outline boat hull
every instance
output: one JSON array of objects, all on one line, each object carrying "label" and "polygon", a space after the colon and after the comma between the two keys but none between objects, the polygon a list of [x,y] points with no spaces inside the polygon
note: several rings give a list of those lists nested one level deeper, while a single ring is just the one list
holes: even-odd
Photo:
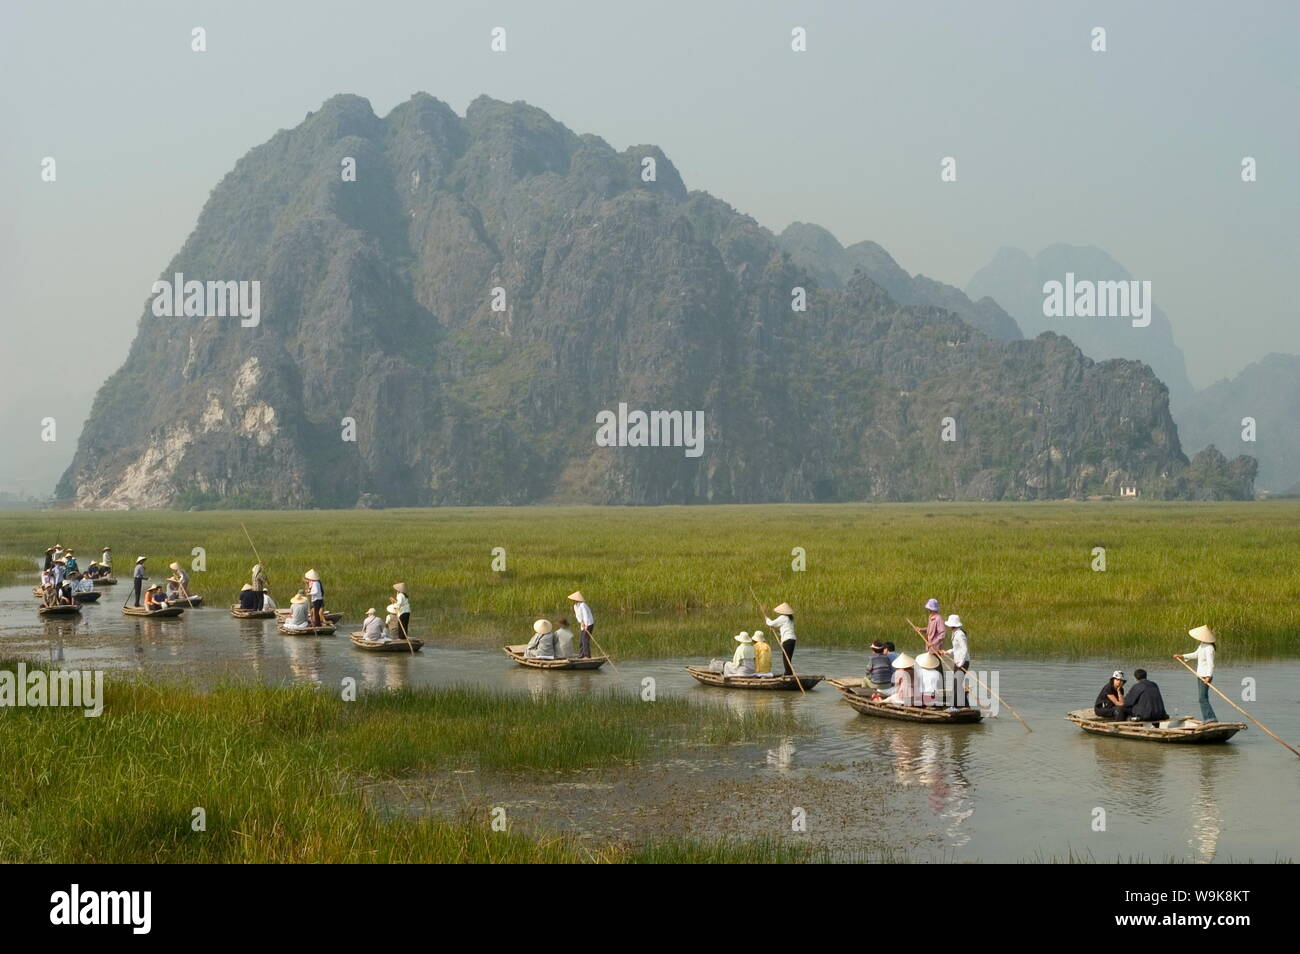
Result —
[{"label": "boat hull", "polygon": [[364,639],[360,634],[353,633],[350,638],[354,647],[360,650],[370,652],[393,652],[411,655],[412,651],[418,652],[425,643],[419,639],[412,639],[409,644],[405,641],[375,642]]},{"label": "boat hull", "polygon": [[303,629],[287,629],[281,624],[276,626],[280,633],[287,636],[333,636],[336,632],[336,626],[310,627]]},{"label": "boat hull", "polygon": [[825,675],[806,675],[788,676],[782,675],[769,677],[745,676],[725,676],[702,667],[688,666],[685,670],[702,684],[715,687],[765,691],[799,690],[801,685],[804,690],[809,690],[825,679]]},{"label": "boat hull", "polygon": [[38,614],[44,616],[59,616],[76,615],[81,612],[80,605],[75,604],[63,604],[52,606],[43,606],[38,608]]},{"label": "boat hull", "polygon": [[1097,718],[1091,709],[1070,711],[1065,718],[1091,734],[1131,740],[1173,744],[1213,744],[1226,742],[1238,732],[1248,729],[1245,723],[1224,723],[1220,722],[1183,727],[1162,727],[1148,723],[1116,722]]},{"label": "boat hull", "polygon": [[551,660],[531,658],[524,655],[525,645],[503,647],[503,652],[519,665],[531,668],[547,670],[595,670],[601,668],[609,659],[605,656],[586,658],[573,657]]},{"label": "boat hull", "polygon": [[276,614],[274,610],[269,610],[259,611],[242,609],[235,605],[231,605],[231,616],[238,619],[254,619],[259,620],[275,618]]},{"label": "boat hull", "polygon": [[954,713],[942,708],[933,708],[910,706],[900,706],[889,703],[873,702],[865,689],[861,689],[863,679],[832,679],[831,683],[840,691],[842,700],[862,714],[897,721],[941,725],[973,724],[981,721],[982,713],[977,707],[959,708]]},{"label": "boat hull", "polygon": [[169,607],[161,609],[151,610],[144,607],[125,606],[121,609],[124,615],[145,618],[179,618],[184,612],[183,607]]}]

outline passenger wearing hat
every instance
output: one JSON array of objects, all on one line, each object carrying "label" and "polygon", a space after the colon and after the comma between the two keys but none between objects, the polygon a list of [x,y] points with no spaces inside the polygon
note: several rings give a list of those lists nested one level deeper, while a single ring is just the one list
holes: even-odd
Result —
[{"label": "passenger wearing hat", "polygon": [[793,609],[788,602],[782,602],[773,609],[774,613],[778,614],[775,619],[769,619],[764,616],[765,625],[776,630],[779,636],[783,655],[784,675],[793,675],[792,658],[795,652],[796,636],[793,619],[794,615]]},{"label": "passenger wearing hat", "polygon": [[72,581],[71,592],[73,595],[90,593],[94,592],[95,588],[92,580],[84,574],[79,573],[72,576]]},{"label": "passenger wearing hat", "polygon": [[926,652],[921,654],[916,658],[917,674],[917,689],[921,706],[936,706],[943,692],[943,678],[940,658],[936,653]]},{"label": "passenger wearing hat", "polygon": [[953,613],[943,622],[949,633],[952,650],[939,650],[939,656],[950,655],[953,666],[953,704],[952,709],[969,707],[969,698],[967,690],[967,674],[969,670],[970,658],[967,635],[959,615]]},{"label": "passenger wearing hat", "polygon": [[1143,669],[1134,670],[1135,684],[1126,695],[1124,705],[1118,708],[1115,719],[1143,722],[1158,722],[1169,718],[1163,702],[1162,695],[1157,684],[1147,679],[1147,672]]},{"label": "passenger wearing hat", "polygon": [[79,565],[74,555],[74,551],[70,549],[65,552],[64,556],[66,568],[66,572],[70,574],[72,573],[79,572]]},{"label": "passenger wearing hat", "polygon": [[740,644],[736,649],[731,662],[724,664],[723,669],[723,676],[755,676],[755,652],[752,638],[748,632],[741,632],[733,638]]},{"label": "passenger wearing hat", "polygon": [[133,574],[134,606],[140,607],[141,603],[141,595],[143,582],[145,578],[144,571],[145,556],[139,556],[135,563]]},{"label": "passenger wearing hat", "polygon": [[364,639],[374,642],[391,642],[391,638],[383,622],[377,615],[376,609],[372,607],[367,610],[363,622],[362,635]]},{"label": "passenger wearing hat", "polygon": [[66,560],[61,556],[54,561],[53,571],[55,588],[60,590],[66,573]]},{"label": "passenger wearing hat", "polygon": [[575,618],[580,628],[580,641],[579,658],[591,658],[591,636],[594,630],[594,615],[580,590],[569,595],[568,599],[573,602],[573,610]]},{"label": "passenger wearing hat", "polygon": [[1123,670],[1115,670],[1106,684],[1100,691],[1094,704],[1094,713],[1098,718],[1113,720],[1120,717],[1119,713],[1124,704],[1124,687],[1126,680]]},{"label": "passenger wearing hat", "polygon": [[290,613],[282,625],[285,629],[296,630],[303,630],[311,628],[310,611],[310,602],[300,589],[290,600]]},{"label": "passenger wearing hat", "polygon": [[879,701],[896,705],[911,706],[915,705],[915,686],[913,672],[915,660],[904,651],[895,658],[892,665],[894,670],[893,685],[893,694]]},{"label": "passenger wearing hat", "polygon": [[324,590],[320,575],[315,569],[309,569],[304,576],[304,580],[307,584],[306,590],[310,605],[310,615],[313,626],[326,626],[323,609],[324,603]]},{"label": "passenger wearing hat", "polygon": [[401,641],[405,639],[400,626],[400,620],[398,612],[399,608],[396,603],[391,603],[386,606],[386,615],[383,624],[392,641]]},{"label": "passenger wearing hat", "polygon": [[184,570],[178,562],[172,562],[168,567],[173,571],[173,575],[168,578],[169,588],[169,598],[189,598],[189,582],[190,578],[188,572]]},{"label": "passenger wearing hat", "polygon": [[1196,660],[1196,674],[1198,678],[1198,699],[1203,723],[1217,722],[1217,717],[1210,703],[1209,694],[1209,687],[1213,680],[1216,643],[1216,636],[1209,626],[1204,625],[1189,631],[1189,635],[1201,644],[1198,649],[1190,653],[1177,655],[1180,660]]},{"label": "passenger wearing hat", "polygon": [[761,630],[752,632],[751,637],[753,641],[755,675],[764,678],[774,677],[771,667],[772,654],[770,645],[767,643],[765,634]]},{"label": "passenger wearing hat", "polygon": [[239,609],[249,611],[262,611],[262,596],[255,590],[251,584],[246,583],[242,585],[239,597]]},{"label": "passenger wearing hat", "polygon": [[556,659],[556,643],[553,624],[548,619],[537,619],[533,625],[534,634],[527,645],[524,656],[541,659]]},{"label": "passenger wearing hat", "polygon": [[404,639],[408,637],[411,611],[411,607],[407,593],[407,586],[403,581],[392,586],[397,595],[392,602],[398,606],[397,614],[401,634]]},{"label": "passenger wearing hat", "polygon": [[940,608],[940,602],[935,598],[931,598],[926,601],[925,608],[929,614],[927,625],[923,631],[920,627],[914,627],[917,633],[924,637],[927,652],[937,654],[942,648],[946,630]]},{"label": "passenger wearing hat", "polygon": [[885,644],[879,640],[875,640],[871,646],[872,654],[869,659],[866,674],[866,684],[870,687],[877,690],[884,690],[892,685],[894,673],[891,661],[886,652]]},{"label": "passenger wearing hat", "polygon": [[251,581],[250,588],[256,595],[260,608],[263,598],[263,594],[268,588],[268,581],[263,567],[260,562],[251,567]]},{"label": "passenger wearing hat", "polygon": [[159,584],[153,584],[145,591],[145,605],[151,612],[166,608],[167,604],[166,595]]}]

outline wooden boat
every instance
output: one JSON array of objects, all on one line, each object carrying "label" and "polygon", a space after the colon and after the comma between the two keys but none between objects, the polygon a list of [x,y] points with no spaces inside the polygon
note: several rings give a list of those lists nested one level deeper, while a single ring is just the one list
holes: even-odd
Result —
[{"label": "wooden boat", "polygon": [[778,675],[770,677],[746,676],[726,676],[703,667],[689,666],[685,670],[703,684],[719,687],[758,690],[788,690],[799,691],[800,683],[805,691],[811,689],[826,678],[824,675],[811,675],[799,674],[795,676]]},{"label": "wooden boat", "polygon": [[275,618],[276,614],[274,610],[249,610],[240,608],[237,604],[232,604],[231,609],[231,616],[238,619],[268,619]]},{"label": "wooden boat", "polygon": [[352,643],[356,648],[371,652],[393,652],[409,654],[413,651],[418,652],[425,643],[419,639],[412,639],[409,644],[405,641],[373,641],[365,639],[361,633],[353,633],[350,637]]},{"label": "wooden boat", "polygon": [[[344,618],[344,614],[340,612],[332,612],[326,611],[323,616],[330,622],[335,623],[339,622]],[[290,608],[277,608],[275,611],[276,616],[281,619],[286,618],[290,612]]]},{"label": "wooden boat", "polygon": [[197,608],[201,606],[203,601],[202,596],[196,595],[192,595],[184,598],[169,599],[165,602],[169,608]]},{"label": "wooden boat", "polygon": [[286,629],[283,623],[278,623],[277,628],[283,634],[289,636],[321,636],[334,635],[336,631],[336,627],[332,625],[320,627],[310,627],[303,629]]},{"label": "wooden boat", "polygon": [[169,607],[158,609],[150,609],[145,607],[125,606],[121,609],[124,615],[141,617],[160,618],[176,618],[181,616],[184,611],[183,607]]},{"label": "wooden boat", "polygon": [[54,616],[73,615],[80,614],[81,608],[77,603],[71,604],[61,604],[49,606],[42,606],[38,608],[38,614],[45,616]]},{"label": "wooden boat", "polygon": [[1165,720],[1159,723],[1141,722],[1118,722],[1098,718],[1092,709],[1083,709],[1070,712],[1065,718],[1089,733],[1127,739],[1176,744],[1208,744],[1225,742],[1238,732],[1248,729],[1246,724],[1218,722],[1202,724],[1180,725],[1180,720]]},{"label": "wooden boat", "polygon": [[874,690],[864,687],[865,680],[861,678],[834,678],[828,682],[840,691],[842,700],[862,714],[896,720],[932,724],[963,724],[978,723],[982,718],[982,711],[977,707],[960,708],[952,712],[942,708],[897,705],[891,703],[873,702],[870,697]]},{"label": "wooden boat", "polygon": [[81,592],[74,592],[73,597],[74,601],[79,604],[84,603],[92,603],[96,602],[101,598],[102,594],[98,592],[90,591],[85,591]]},{"label": "wooden boat", "polygon": [[92,580],[94,586],[99,587],[116,585],[118,581],[115,577],[100,577]]},{"label": "wooden boat", "polygon": [[503,652],[518,664],[531,668],[550,670],[595,670],[601,668],[608,660],[608,656],[602,656],[586,658],[572,657],[557,659],[540,659],[525,656],[526,644],[503,647]]}]

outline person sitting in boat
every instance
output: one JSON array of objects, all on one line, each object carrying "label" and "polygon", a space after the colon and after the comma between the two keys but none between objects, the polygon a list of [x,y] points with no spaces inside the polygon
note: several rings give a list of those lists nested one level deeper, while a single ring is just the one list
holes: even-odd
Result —
[{"label": "person sitting in boat", "polygon": [[742,632],[733,637],[740,644],[736,649],[730,662],[723,665],[723,676],[755,676],[755,654],[752,636],[747,632]]},{"label": "person sitting in boat", "polygon": [[1198,649],[1190,653],[1176,655],[1176,658],[1185,661],[1196,660],[1196,674],[1198,678],[1198,698],[1202,723],[1209,723],[1218,721],[1209,699],[1209,687],[1213,680],[1216,643],[1216,636],[1209,626],[1201,626],[1189,631],[1189,635],[1201,644]]},{"label": "person sitting in boat", "polygon": [[940,608],[940,602],[935,598],[931,598],[924,604],[929,616],[926,628],[913,627],[925,640],[926,652],[936,654],[942,649],[946,631]]},{"label": "person sitting in boat", "polygon": [[309,600],[311,624],[315,626],[322,626],[326,625],[324,613],[324,590],[323,583],[319,574],[315,569],[309,569],[304,576],[304,580],[307,584],[306,589]]},{"label": "person sitting in boat", "polygon": [[761,631],[755,631],[752,635],[753,642],[755,675],[764,678],[774,678],[776,674],[772,673],[772,650],[766,639],[765,634]]},{"label": "person sitting in boat", "polygon": [[877,690],[884,690],[893,685],[893,667],[884,643],[878,640],[871,644],[872,654],[868,662],[865,680],[868,687]]},{"label": "person sitting in boat", "polygon": [[538,619],[533,625],[534,634],[527,645],[525,651],[525,656],[532,658],[545,659],[556,659],[556,643],[553,624],[547,619]]},{"label": "person sitting in boat", "polygon": [[55,589],[54,574],[52,568],[48,568],[42,571],[40,587],[44,595],[46,605],[52,604]]},{"label": "person sitting in boat", "polygon": [[1117,720],[1123,720],[1143,722],[1157,722],[1169,719],[1164,705],[1162,695],[1157,684],[1147,679],[1147,672],[1143,669],[1135,669],[1135,684],[1129,691],[1122,706],[1118,708]]},{"label": "person sitting in boat", "polygon": [[398,641],[406,639],[401,629],[400,610],[400,606],[396,603],[391,603],[386,606],[386,615],[383,624],[391,640]]},{"label": "person sitting in boat", "polygon": [[251,583],[246,583],[242,585],[239,597],[239,609],[246,611],[262,611],[262,601],[259,595],[254,589]]},{"label": "person sitting in boat", "polygon": [[943,622],[948,631],[951,643],[951,650],[939,650],[939,656],[951,656],[953,668],[953,705],[949,707],[950,711],[969,707],[969,698],[967,690],[967,674],[969,670],[970,660],[968,638],[959,615],[953,613]]},{"label": "person sitting in boat", "polygon": [[570,658],[574,656],[574,634],[569,628],[569,621],[565,618],[561,617],[554,622],[555,629],[556,651],[557,658]]},{"label": "person sitting in boat", "polygon": [[367,610],[363,622],[362,637],[372,642],[391,642],[392,639],[384,623],[377,615],[376,609],[372,607]]},{"label": "person sitting in boat", "polygon": [[780,643],[783,653],[784,675],[793,675],[792,660],[796,646],[796,636],[794,624],[794,611],[788,602],[782,602],[773,609],[777,615],[775,619],[769,619],[764,615],[765,625],[776,630],[779,635]]},{"label": "person sitting in boat", "polygon": [[79,565],[73,551],[69,549],[64,554],[66,570],[68,574],[79,573]]},{"label": "person sitting in boat", "polygon": [[73,581],[71,589],[74,597],[78,594],[91,593],[95,591],[94,582],[83,575],[78,573],[73,577]]},{"label": "person sitting in boat", "polygon": [[289,630],[305,630],[311,628],[309,600],[300,589],[290,601],[290,612],[282,627]]},{"label": "person sitting in boat", "polygon": [[262,595],[261,610],[265,612],[273,612],[278,608],[276,602],[268,590],[263,590]]},{"label": "person sitting in boat", "polygon": [[1122,670],[1115,670],[1105,686],[1100,691],[1094,704],[1094,713],[1097,717],[1110,720],[1117,719],[1119,710],[1125,705],[1124,694],[1124,686],[1127,680]]},{"label": "person sitting in boat", "polygon": [[915,660],[904,652],[897,655],[892,664],[893,670],[893,690],[892,694],[882,699],[875,699],[886,703],[903,706],[915,706],[915,686],[913,672]]},{"label": "person sitting in boat", "polygon": [[167,607],[167,597],[160,585],[156,584],[152,584],[146,589],[144,598],[145,602],[145,608],[152,612],[153,611],[164,609]]},{"label": "person sitting in boat", "polygon": [[941,660],[937,654],[930,652],[921,653],[916,659],[917,672],[917,687],[921,706],[934,706],[938,705],[943,692],[943,676],[941,670]]},{"label": "person sitting in boat", "polygon": [[83,577],[93,580],[104,575],[102,565],[96,561],[92,561],[83,573]]}]

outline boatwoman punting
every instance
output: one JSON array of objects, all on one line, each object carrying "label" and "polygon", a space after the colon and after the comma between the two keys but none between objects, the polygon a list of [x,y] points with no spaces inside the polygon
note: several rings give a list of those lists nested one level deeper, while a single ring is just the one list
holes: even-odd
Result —
[{"label": "boatwoman punting", "polygon": [[796,646],[796,635],[794,623],[794,611],[788,602],[783,602],[774,607],[773,612],[777,614],[775,618],[767,618],[764,613],[764,624],[773,629],[778,633],[783,654],[784,675],[793,675],[792,660]]}]

